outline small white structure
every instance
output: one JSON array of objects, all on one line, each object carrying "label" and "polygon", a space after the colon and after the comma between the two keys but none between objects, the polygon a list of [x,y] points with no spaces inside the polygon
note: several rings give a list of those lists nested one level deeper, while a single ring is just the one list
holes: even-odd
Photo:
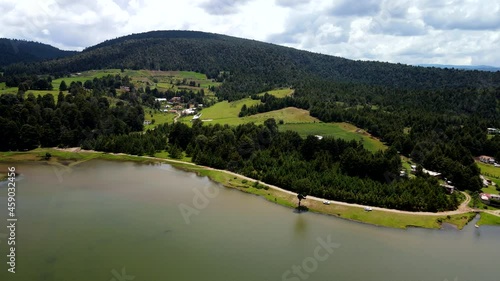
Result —
[{"label": "small white structure", "polygon": [[168,100],[165,98],[155,98],[155,101],[161,102],[165,102]]},{"label": "small white structure", "polygon": [[480,179],[481,179],[484,186],[486,187],[490,185],[491,183],[492,182],[487,179],[482,175],[480,175]]},{"label": "small white structure", "polygon": [[455,187],[451,185],[447,184],[441,184],[442,187],[446,189],[449,194],[452,194],[454,191]]},{"label": "small white structure", "polygon": [[488,132],[488,134],[500,134],[500,130],[496,128],[487,128]]},{"label": "small white structure", "polygon": [[197,120],[201,117],[202,113],[200,113],[196,115],[191,119],[193,120]]},{"label": "small white structure", "polygon": [[182,111],[182,114],[185,115],[192,115],[196,113],[197,112],[193,109],[186,109]]},{"label": "small white structure", "polygon": [[424,169],[422,169],[423,173],[427,174],[433,177],[437,177],[441,176],[441,173],[428,170]]},{"label": "small white structure", "polygon": [[323,136],[319,135],[315,135],[315,136],[318,140],[322,140],[323,138]]},{"label": "small white structure", "polygon": [[150,125],[151,123],[151,121],[149,120],[145,120],[143,124],[146,125]]},{"label": "small white structure", "polygon": [[495,163],[495,159],[494,158],[490,156],[483,155],[479,157],[479,160],[484,163],[490,164],[494,164]]}]

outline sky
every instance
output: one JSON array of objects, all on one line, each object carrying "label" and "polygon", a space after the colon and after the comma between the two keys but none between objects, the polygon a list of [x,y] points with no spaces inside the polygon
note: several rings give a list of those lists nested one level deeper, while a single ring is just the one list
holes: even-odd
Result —
[{"label": "sky", "polygon": [[500,0],[175,0],[102,0],[94,1],[72,0],[0,0],[0,37],[32,40],[52,45],[62,49],[79,50],[119,36],[155,30],[193,30],[210,32],[257,40],[356,60],[371,60],[397,63],[416,64],[487,65],[500,67]]}]

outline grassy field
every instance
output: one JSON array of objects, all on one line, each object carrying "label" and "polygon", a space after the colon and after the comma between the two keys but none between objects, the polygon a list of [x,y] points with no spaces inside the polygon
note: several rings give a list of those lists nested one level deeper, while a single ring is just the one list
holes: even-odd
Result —
[{"label": "grassy field", "polygon": [[[244,117],[240,118],[235,115],[227,114],[233,109],[226,110],[216,105],[216,111],[211,107],[203,110],[201,118],[207,124],[227,124],[233,126],[249,123],[262,124],[268,119],[273,118],[278,122],[280,120],[287,120],[287,122],[320,122],[317,119],[310,116],[308,111],[295,108],[288,108]],[[191,122],[192,116],[181,118],[181,121],[187,124]],[[227,106],[227,102],[222,102],[226,104],[224,107],[228,107]]]},{"label": "grassy field", "polygon": [[[122,77],[126,75],[132,78],[132,82],[139,87],[148,85],[152,88],[158,87],[158,88],[163,90],[172,89],[177,90],[180,88],[176,86],[172,87],[172,83],[185,79],[188,81],[194,81],[197,85],[200,84],[200,87],[193,87],[189,89],[197,90],[204,89],[207,95],[212,95],[213,93],[207,90],[211,86],[217,86],[221,84],[208,79],[205,74],[186,71],[164,71],[134,70],[126,69],[122,73],[120,69],[107,69],[105,70],[95,70],[82,72],[78,74],[74,74],[70,77],[65,77],[52,80],[52,83],[54,91],[48,91],[49,92],[56,96],[59,92],[58,90],[63,79],[68,86],[73,82],[79,82],[83,83],[88,80],[92,80],[95,78],[100,78],[109,75],[115,75],[120,74]],[[5,83],[0,83],[0,94],[9,93],[17,93],[17,87],[7,88]],[[30,91],[27,92],[32,92],[36,95],[40,94],[44,95],[47,91]]]},{"label": "grassy field", "polygon": [[490,214],[482,212],[480,215],[480,219],[478,223],[476,224],[481,225],[500,225],[500,217]]},{"label": "grassy field", "polygon": [[500,167],[495,167],[492,165],[485,164],[481,162],[477,161],[476,162],[481,171],[481,174],[497,178],[500,178]]},{"label": "grassy field", "polygon": [[297,131],[301,136],[314,135],[328,136],[337,138],[341,138],[347,140],[353,140],[362,141],[365,148],[371,151],[385,150],[387,147],[381,142],[355,126],[347,123],[320,123],[298,124],[286,124],[287,122],[285,120],[285,124],[279,126],[280,130],[283,131],[288,130]]},{"label": "grassy field", "polygon": [[[484,193],[495,194],[499,194],[499,191],[496,190],[496,186],[490,186],[482,188],[482,192]],[[498,182],[497,185],[498,187]]]},{"label": "grassy field", "polygon": [[[241,110],[242,106],[246,104],[248,107],[262,103],[258,100],[253,100],[249,98],[232,102],[224,101],[218,103],[208,108],[206,108],[201,111],[202,115],[201,120],[213,120],[208,123],[230,124],[235,125],[241,124],[243,123],[238,116]],[[183,120],[191,120],[192,117],[188,117]]]},{"label": "grassy field", "polygon": [[192,157],[187,157],[184,152],[183,155],[184,156],[180,159],[175,159],[171,158],[168,152],[166,151],[160,151],[162,152],[155,153],[155,157],[160,158],[167,159],[178,160],[186,162],[192,162]]},{"label": "grassy field", "polygon": [[[152,129],[161,124],[168,123],[173,123],[174,119],[177,115],[173,113],[169,113],[163,112],[156,110],[154,110],[150,108],[144,107],[145,119],[145,120],[152,121],[153,118],[156,122],[153,124],[143,126],[145,131]],[[150,111],[152,113],[152,117],[150,113]]]},{"label": "grassy field", "polygon": [[267,112],[241,118],[240,117],[241,122],[245,123],[252,122],[258,124],[262,124],[266,119],[274,118],[278,123],[280,119],[285,122],[296,123],[307,123],[320,122],[318,119],[310,116],[309,111],[293,107],[289,107],[284,109]]},{"label": "grassy field", "polygon": [[258,94],[261,96],[262,96],[266,93],[267,93],[274,96],[278,98],[283,98],[292,95],[294,92],[294,90],[289,88],[287,89],[279,89],[266,92]]},{"label": "grassy field", "polygon": [[[111,154],[100,152],[93,153],[81,152],[71,152],[48,148],[39,148],[37,149],[25,152],[0,152],[0,162],[6,162],[10,163],[15,162],[41,162],[56,163],[73,164],[94,159],[125,161],[150,162],[153,160],[137,156]],[[48,151],[53,157],[48,161],[44,160],[45,155]]]},{"label": "grassy field", "polygon": [[[350,140],[362,141],[365,148],[371,151],[385,150],[387,147],[381,142],[355,126],[347,123],[322,123],[317,119],[311,116],[308,111],[291,107],[283,109],[239,118],[238,115],[243,105],[250,106],[260,104],[260,101],[248,98],[230,103],[226,101],[220,102],[212,106],[201,111],[202,114],[201,119],[207,124],[226,124],[234,126],[251,122],[258,124],[262,124],[266,119],[273,118],[278,122],[282,119],[285,124],[278,126],[281,131],[291,130],[298,132],[301,136],[314,135],[328,136]],[[190,124],[192,117],[187,116],[180,119],[183,123]]]}]

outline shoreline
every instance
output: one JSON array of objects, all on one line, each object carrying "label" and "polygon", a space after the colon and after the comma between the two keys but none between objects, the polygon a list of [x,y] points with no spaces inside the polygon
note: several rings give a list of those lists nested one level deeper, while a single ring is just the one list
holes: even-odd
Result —
[{"label": "shoreline", "polygon": [[[194,172],[201,176],[206,176],[212,180],[225,186],[262,197],[271,202],[287,207],[296,208],[298,202],[296,193],[240,175],[230,171],[220,170],[183,161],[157,157],[128,155],[121,153],[117,154],[83,150],[79,148],[62,149],[58,148],[40,148],[26,152],[0,152],[0,162],[43,162],[48,164],[69,167],[94,159],[118,161],[128,161],[154,163],[164,163],[185,171]],[[302,205],[306,206],[310,212],[318,213],[358,222],[379,226],[405,229],[409,227],[414,227],[440,229],[443,224],[453,224],[460,230],[475,217],[480,210],[473,210],[466,207],[471,196],[466,195],[466,199],[457,210],[437,213],[404,211],[329,200],[330,205],[322,204],[326,199],[309,196],[304,200]],[[499,219],[494,225],[500,225],[500,216],[493,211],[487,213]],[[42,159],[46,152],[50,152],[53,157],[49,160]],[[371,207],[372,211],[366,212],[364,207]],[[259,183],[256,189],[255,182]]]}]

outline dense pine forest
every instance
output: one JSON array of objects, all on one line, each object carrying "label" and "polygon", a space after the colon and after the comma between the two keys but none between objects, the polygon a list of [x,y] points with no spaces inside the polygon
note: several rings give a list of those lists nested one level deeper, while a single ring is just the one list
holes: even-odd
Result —
[{"label": "dense pine forest", "polygon": [[[447,195],[437,180],[419,171],[416,180],[399,177],[401,166],[400,154],[410,158],[421,167],[441,173],[460,190],[479,191],[482,186],[479,169],[472,158],[484,154],[500,158],[500,135],[487,137],[487,127],[500,128],[500,72],[490,72],[416,67],[398,64],[355,61],[297,50],[265,43],[220,35],[197,32],[166,32],[159,31],[127,36],[107,41],[72,56],[41,62],[23,62],[6,66],[0,81],[19,89],[17,95],[0,95],[1,150],[24,150],[42,146],[81,146],[88,149],[144,155],[151,155],[166,149],[172,157],[191,156],[195,163],[233,171],[298,192],[336,200],[414,211],[437,211],[455,209],[459,203],[456,195]],[[293,106],[309,110],[311,115],[324,122],[345,122],[352,123],[384,141],[390,148],[385,152],[370,153],[359,142],[310,136],[304,139],[294,132],[278,132],[276,120],[270,119],[263,125],[246,124],[235,127],[194,123],[190,126],[180,123],[162,125],[143,133],[144,105],[157,109],[154,98],[180,96],[184,99],[207,103],[203,92],[162,92],[155,89],[136,89],[127,76],[110,76],[83,83],[64,84],[58,97],[46,95],[40,98],[24,93],[31,89],[50,89],[51,78],[65,77],[75,72],[105,68],[168,70],[188,70],[202,73],[223,84],[213,88],[218,100],[232,101],[247,97],[260,100],[262,104],[240,108],[240,117],[252,115]],[[291,87],[295,90],[293,96],[281,98],[259,93],[280,87]],[[129,86],[130,92],[120,93],[121,86]],[[108,98],[116,98],[120,101],[112,105]]]},{"label": "dense pine forest", "polygon": [[27,63],[51,59],[60,58],[73,55],[77,53],[76,51],[64,51],[49,45],[40,43],[21,40],[0,38],[0,67],[1,67],[16,63]]}]

